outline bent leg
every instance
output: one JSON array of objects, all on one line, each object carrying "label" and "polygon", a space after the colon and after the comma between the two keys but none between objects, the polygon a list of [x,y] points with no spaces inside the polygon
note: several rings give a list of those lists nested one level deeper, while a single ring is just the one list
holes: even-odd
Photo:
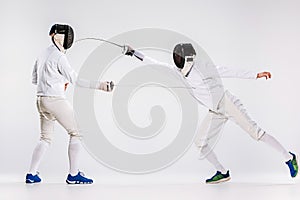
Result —
[{"label": "bent leg", "polygon": [[226,123],[227,119],[224,115],[217,114],[213,112],[210,111],[204,119],[197,131],[197,134],[195,138],[195,144],[200,151],[200,158],[206,158],[208,162],[212,164],[214,166],[216,170],[221,172],[224,173],[227,171],[218,160],[216,155],[213,151],[212,147],[216,146],[217,140],[218,140],[225,123]]},{"label": "bent leg", "polygon": [[68,101],[66,99],[62,98],[51,98],[47,103],[47,107],[50,111],[55,117],[56,119],[64,128],[71,137],[80,137],[78,129],[76,120],[75,119],[75,115],[72,107]]},{"label": "bent leg", "polygon": [[208,113],[200,125],[197,129],[197,134],[196,134],[194,142],[197,147],[201,149],[203,147],[207,145],[211,147],[215,146],[221,134],[221,132],[224,126],[228,119],[226,116],[209,111]]}]

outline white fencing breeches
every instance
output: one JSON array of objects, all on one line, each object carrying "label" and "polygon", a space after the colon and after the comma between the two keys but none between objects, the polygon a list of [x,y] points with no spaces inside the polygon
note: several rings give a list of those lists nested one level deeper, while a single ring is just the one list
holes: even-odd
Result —
[{"label": "white fencing breeches", "polygon": [[48,148],[53,136],[54,128],[55,121],[58,121],[66,130],[70,136],[69,149],[68,147],[69,162],[70,168],[69,172],[73,175],[76,175],[78,171],[79,160],[79,156],[81,145],[80,137],[75,118],[74,112],[72,107],[66,99],[58,97],[37,97],[37,106],[40,116],[41,135],[41,139],[35,148],[32,157],[29,173],[36,174],[37,171],[42,158]]},{"label": "white fencing breeches", "polygon": [[253,139],[258,140],[265,134],[265,131],[260,128],[249,116],[246,111],[239,99],[232,95],[229,91],[225,91],[224,95],[219,104],[222,107],[219,109],[224,111],[222,112],[216,112],[210,111],[205,118],[198,129],[195,139],[195,145],[200,148],[204,147],[208,145],[212,148],[216,143],[219,137],[223,127],[228,119],[232,120],[251,136]]},{"label": "white fencing breeches", "polygon": [[37,106],[40,116],[41,139],[49,143],[51,143],[52,137],[53,137],[54,127],[55,121],[58,121],[64,128],[70,136],[71,137],[80,137],[79,132],[75,118],[74,112],[72,107],[66,99],[59,97],[40,97],[40,95],[37,99]]}]

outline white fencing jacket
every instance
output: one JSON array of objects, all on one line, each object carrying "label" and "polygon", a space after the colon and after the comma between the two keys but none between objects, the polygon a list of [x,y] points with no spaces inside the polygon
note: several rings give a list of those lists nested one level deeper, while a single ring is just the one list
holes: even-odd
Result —
[{"label": "white fencing jacket", "polygon": [[[190,72],[187,77],[183,76],[178,68],[174,65],[158,61],[148,56],[144,55],[140,51],[135,51],[133,54],[140,58],[145,62],[165,66],[170,68],[174,70],[178,77],[179,77],[188,85],[193,89],[190,91],[192,96],[201,104],[213,111],[217,111],[219,102],[223,97],[224,93],[224,89],[222,83],[220,82],[220,78],[232,78],[253,79],[257,79],[257,73],[252,71],[244,70],[235,70],[224,67],[217,66],[210,64],[202,63],[196,60]],[[220,94],[215,95],[214,92],[216,91]],[[215,89],[218,88],[218,90]]]},{"label": "white fencing jacket", "polygon": [[75,84],[81,87],[92,88],[100,88],[100,82],[84,80],[78,78],[78,74],[73,70],[68,61],[65,54],[58,50],[55,45],[51,45],[38,57],[34,65],[32,76],[32,83],[37,85],[37,96],[48,96],[61,97],[65,97],[65,88],[64,90],[65,83],[70,83]]}]

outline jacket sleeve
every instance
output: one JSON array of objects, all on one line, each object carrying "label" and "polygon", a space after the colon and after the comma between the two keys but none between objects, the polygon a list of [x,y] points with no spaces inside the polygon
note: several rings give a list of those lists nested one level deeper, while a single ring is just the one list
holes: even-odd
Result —
[{"label": "jacket sleeve", "polygon": [[36,61],[33,68],[32,77],[32,83],[35,85],[37,85],[37,61]]},{"label": "jacket sleeve", "polygon": [[62,55],[58,63],[58,69],[59,71],[65,79],[71,83],[71,84],[76,85],[80,87],[86,88],[99,89],[100,87],[101,82],[97,81],[91,81],[84,79],[79,78],[77,73],[75,71],[70,65],[65,55]]},{"label": "jacket sleeve", "polygon": [[235,70],[225,67],[216,66],[216,67],[221,78],[233,78],[250,79],[256,79],[257,77],[257,73],[252,71],[244,70],[239,70],[233,69]]},{"label": "jacket sleeve", "polygon": [[174,66],[168,63],[162,62],[148,56],[143,54],[143,53],[140,52],[136,50],[135,49],[134,56],[146,63],[156,64],[159,65],[171,68],[172,68],[173,70]]}]

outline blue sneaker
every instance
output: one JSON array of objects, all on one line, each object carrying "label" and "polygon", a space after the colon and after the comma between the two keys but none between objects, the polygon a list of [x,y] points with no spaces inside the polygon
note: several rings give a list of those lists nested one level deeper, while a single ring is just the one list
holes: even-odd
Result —
[{"label": "blue sneaker", "polygon": [[298,167],[296,155],[291,152],[288,152],[294,157],[285,163],[288,165],[288,166],[290,170],[290,174],[292,178],[296,177],[298,172]]},{"label": "blue sneaker", "polygon": [[211,178],[206,180],[206,183],[209,184],[215,184],[227,181],[231,180],[230,179],[229,169],[226,174],[223,174],[219,171],[217,171],[215,175]]},{"label": "blue sneaker", "polygon": [[66,181],[69,184],[92,184],[93,182],[93,180],[85,177],[85,176],[82,172],[78,172],[78,174],[74,176],[73,176],[70,174],[69,173]]},{"label": "blue sneaker", "polygon": [[30,184],[34,183],[38,183],[41,182],[41,178],[37,175],[39,174],[38,171],[36,175],[28,174],[26,174],[26,183]]}]

